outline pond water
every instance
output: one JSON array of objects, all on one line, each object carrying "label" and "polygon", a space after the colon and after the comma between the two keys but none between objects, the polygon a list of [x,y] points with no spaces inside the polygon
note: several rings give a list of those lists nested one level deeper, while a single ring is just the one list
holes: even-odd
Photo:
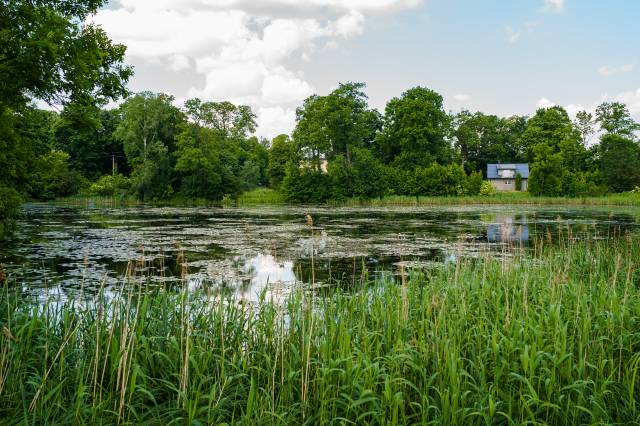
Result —
[{"label": "pond water", "polygon": [[401,269],[436,267],[464,256],[494,255],[505,256],[528,250],[539,239],[549,240],[611,237],[640,231],[640,209],[544,208],[509,206],[473,206],[404,208],[341,208],[319,207],[183,208],[136,207],[128,208],[84,208],[43,204],[28,204],[14,234],[0,246],[0,262],[26,292],[67,297],[81,289],[91,292],[101,287],[114,288],[132,280],[147,280],[157,284],[208,288],[215,292],[231,292],[253,301],[266,286],[272,294],[285,294],[297,283],[311,283],[318,287],[339,285],[347,288],[381,274],[395,274]]}]

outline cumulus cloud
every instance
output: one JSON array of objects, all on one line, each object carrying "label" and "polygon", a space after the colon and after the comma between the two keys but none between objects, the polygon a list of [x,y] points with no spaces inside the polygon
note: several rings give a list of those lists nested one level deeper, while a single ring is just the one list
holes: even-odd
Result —
[{"label": "cumulus cloud", "polygon": [[614,97],[614,100],[620,102],[625,103],[628,107],[630,112],[636,119],[640,121],[640,87],[636,91],[629,91],[620,93]]},{"label": "cumulus cloud", "polygon": [[628,73],[634,70],[635,64],[626,64],[618,67],[604,66],[599,68],[598,73],[603,76],[610,76],[623,73]]},{"label": "cumulus cloud", "polygon": [[336,49],[341,41],[361,35],[364,31],[368,14],[387,13],[420,5],[423,0],[147,0],[118,0],[113,7],[101,11],[91,19],[106,30],[111,38],[128,46],[127,56],[150,65],[143,72],[160,68],[185,75],[189,73],[201,76],[185,93],[174,93],[179,98],[198,96],[208,100],[227,100],[251,105],[258,114],[259,135],[269,137],[279,133],[292,131],[295,107],[315,89],[293,65],[298,60],[308,60],[319,47]]},{"label": "cumulus cloud", "polygon": [[[578,103],[574,103],[563,105],[570,117],[574,118],[579,111],[586,111],[594,114],[598,106],[603,102],[620,102],[624,104],[628,107],[629,111],[636,121],[640,121],[640,87],[636,90],[632,90],[619,93],[615,95],[610,95],[606,93],[602,94],[599,99],[594,100],[591,104],[584,105]],[[538,108],[547,108],[558,105],[560,105],[544,97],[537,101],[536,106]]]}]

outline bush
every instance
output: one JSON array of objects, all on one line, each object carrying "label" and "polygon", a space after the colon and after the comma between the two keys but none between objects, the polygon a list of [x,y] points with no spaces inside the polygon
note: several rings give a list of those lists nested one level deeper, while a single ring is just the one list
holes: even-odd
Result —
[{"label": "bush", "polygon": [[488,181],[483,181],[480,188],[479,194],[482,196],[491,196],[496,195],[497,191],[493,185]]},{"label": "bush", "polygon": [[282,194],[287,202],[306,203],[322,203],[327,201],[331,196],[331,181],[328,175],[320,171],[305,169],[301,169],[296,163],[289,163],[287,167],[281,190]]},{"label": "bush", "polygon": [[87,181],[78,171],[69,169],[69,154],[65,152],[57,150],[51,150],[50,152],[37,159],[35,169],[30,178],[29,191],[29,195],[36,199],[49,200],[60,197],[64,197],[76,194],[81,189],[87,185]]},{"label": "bush", "polygon": [[87,193],[88,195],[97,196],[115,196],[127,194],[131,187],[131,183],[129,179],[121,174],[115,175],[106,175],[102,176],[88,188]]},{"label": "bush", "polygon": [[19,193],[12,188],[5,187],[0,184],[0,232],[4,228],[5,224],[15,218],[19,212],[19,207],[22,200]]}]

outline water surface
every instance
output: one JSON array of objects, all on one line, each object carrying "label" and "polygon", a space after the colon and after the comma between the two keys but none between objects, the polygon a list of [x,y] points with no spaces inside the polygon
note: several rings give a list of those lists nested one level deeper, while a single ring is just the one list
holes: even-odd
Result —
[{"label": "water surface", "polygon": [[101,286],[111,288],[126,285],[125,280],[149,280],[160,285],[186,285],[191,288],[206,287],[212,291],[237,293],[240,297],[255,300],[259,292],[268,287],[270,292],[284,294],[298,283],[311,283],[316,286],[354,286],[382,273],[393,274],[416,267],[434,267],[455,261],[462,256],[507,256],[527,250],[538,239],[548,240],[614,237],[639,230],[640,209],[497,206],[471,206],[403,208],[340,208],[318,207],[186,208],[137,207],[129,208],[84,208],[45,204],[24,205],[24,217],[18,224],[16,233],[0,247],[0,261],[27,292],[65,296],[82,291],[92,292]]}]

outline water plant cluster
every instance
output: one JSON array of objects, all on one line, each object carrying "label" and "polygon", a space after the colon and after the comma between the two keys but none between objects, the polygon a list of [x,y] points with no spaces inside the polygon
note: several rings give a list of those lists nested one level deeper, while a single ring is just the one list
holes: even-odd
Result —
[{"label": "water plant cluster", "polygon": [[264,300],[256,305],[208,297],[205,293],[163,290],[125,283],[115,292],[104,289],[90,298],[42,303],[29,299],[8,277],[0,298],[0,417],[3,423],[177,424],[632,424],[640,419],[640,394],[637,389],[640,370],[640,245],[636,237],[548,245],[540,241],[531,257],[517,252],[499,258],[461,259],[448,267],[400,274],[398,280],[379,280],[348,292],[325,292],[322,297],[309,286],[301,286],[283,304]]}]

